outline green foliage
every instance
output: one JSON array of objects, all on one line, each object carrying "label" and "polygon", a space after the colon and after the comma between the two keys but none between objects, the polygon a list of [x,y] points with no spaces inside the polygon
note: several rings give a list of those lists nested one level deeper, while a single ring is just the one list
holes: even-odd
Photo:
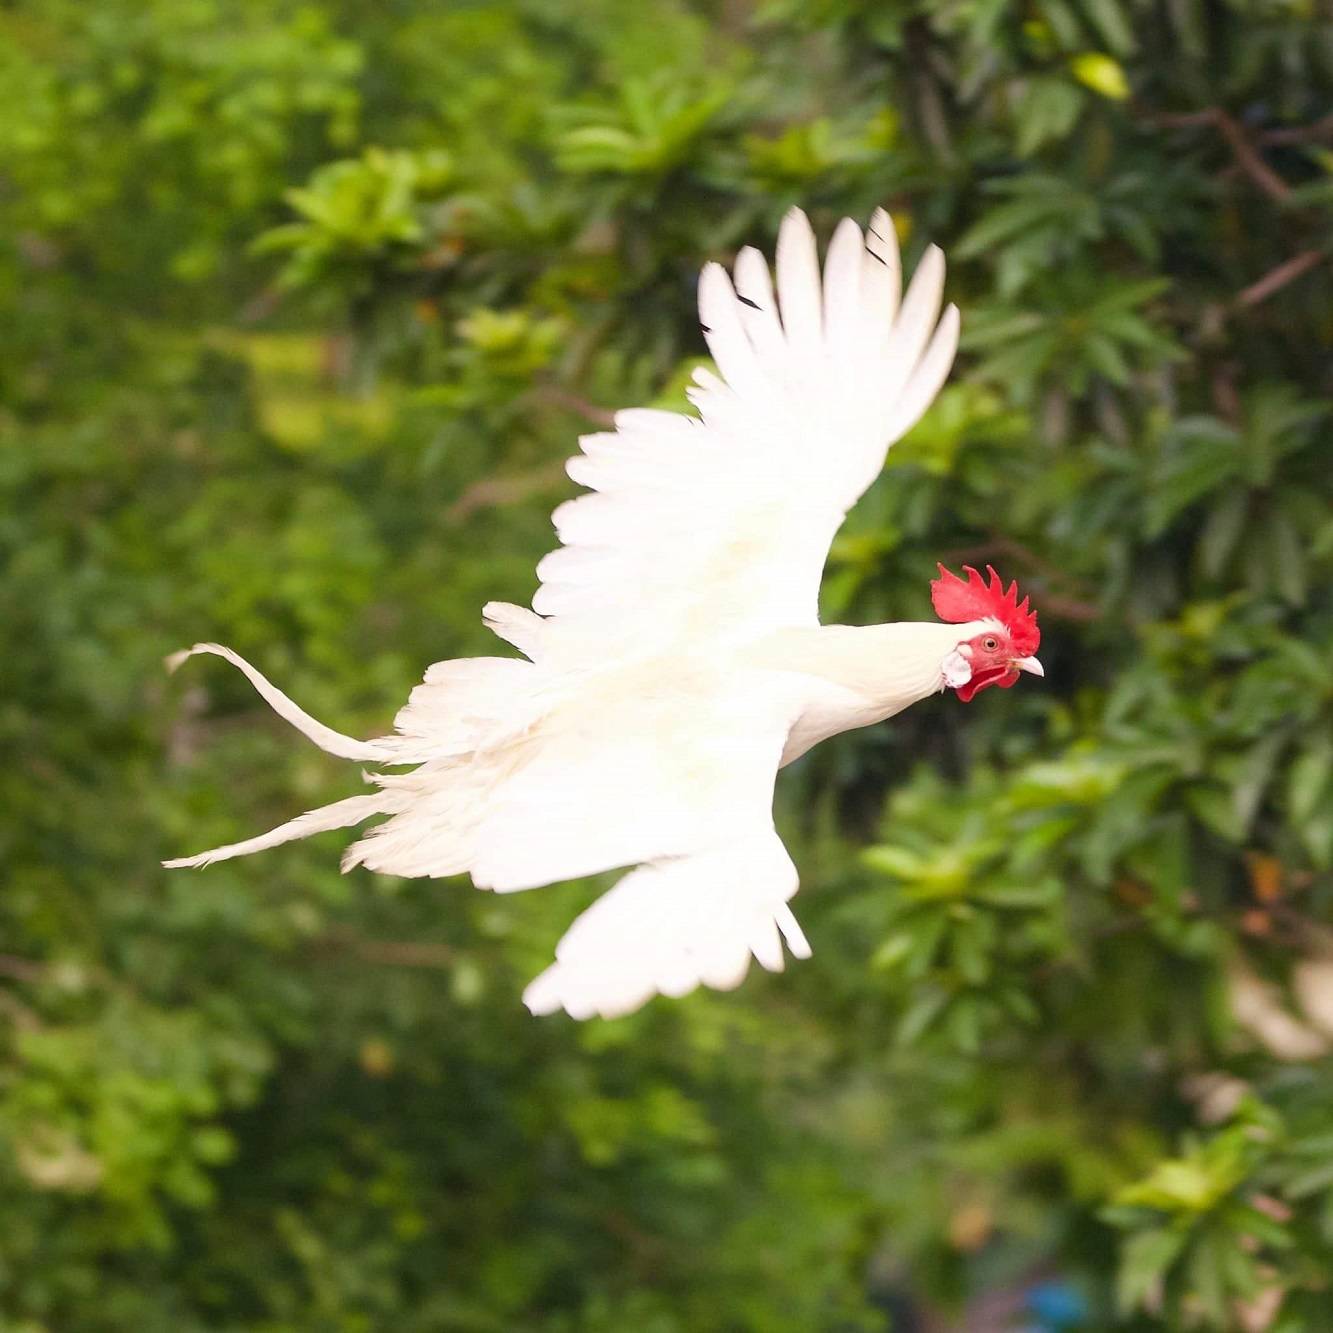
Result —
[{"label": "green foliage", "polygon": [[654,79],[628,79],[619,90],[619,103],[613,107],[571,105],[563,109],[562,124],[554,144],[556,166],[572,175],[604,173],[649,179],[662,177],[691,161],[705,147],[708,133],[734,90],[724,85],[703,90],[662,77]]},{"label": "green foliage", "polygon": [[440,195],[450,180],[451,160],[442,150],[388,152],[370,147],[358,160],[334,162],[315,171],[308,186],[287,192],[287,201],[303,221],[273,228],[260,237],[253,248],[255,254],[290,251],[292,258],[279,277],[286,286],[307,287],[322,283],[335,284],[343,267],[362,273],[374,262],[391,262],[396,253],[410,256],[428,232],[420,211],[424,203]]},{"label": "green foliage", "polygon": [[[1080,1293],[1086,1330],[1323,1333],[1333,1297],[1333,599],[1330,450],[1333,30],[1317,5],[1137,0],[522,1],[447,7],[283,0],[20,0],[0,11],[0,427],[0,877],[0,1327],[32,1333],[263,1333],[883,1330],[910,1308],[968,1329],[1048,1277]],[[200,638],[231,642],[341,730],[376,734],[432,660],[496,651],[477,614],[488,597],[527,600],[575,436],[623,405],[683,405],[682,386],[703,350],[691,302],[700,263],[771,236],[793,201],[827,234],[840,216],[890,204],[909,259],[941,243],[965,329],[954,379],[837,537],[823,596],[830,620],[922,619],[935,560],[992,562],[1039,607],[1047,677],[963,706],[944,698],[819,748],[779,780],[779,824],[801,869],[811,962],[600,1026],[529,1018],[517,999],[594,883],[499,899],[462,885],[338,875],[336,837],[183,876],[157,860],[246,834],[355,789],[357,779],[271,722],[244,683],[203,661],[168,683],[161,658]]]},{"label": "green foliage", "polygon": [[[1302,1201],[1320,1191],[1329,1173],[1311,1175],[1308,1163],[1326,1157],[1331,1140],[1326,1132],[1310,1137],[1292,1136],[1274,1108],[1255,1101],[1241,1105],[1232,1124],[1201,1141],[1190,1140],[1181,1156],[1160,1160],[1144,1178],[1120,1188],[1104,1215],[1108,1221],[1133,1233],[1123,1247],[1117,1290],[1119,1307],[1127,1312],[1144,1304],[1164,1312],[1175,1323],[1204,1321],[1223,1328],[1231,1325],[1236,1311],[1260,1299],[1284,1264],[1299,1271],[1301,1233],[1310,1224],[1322,1229],[1319,1213],[1311,1214]],[[1264,1187],[1274,1183],[1290,1205]],[[1299,1315],[1283,1326],[1304,1327]]]}]

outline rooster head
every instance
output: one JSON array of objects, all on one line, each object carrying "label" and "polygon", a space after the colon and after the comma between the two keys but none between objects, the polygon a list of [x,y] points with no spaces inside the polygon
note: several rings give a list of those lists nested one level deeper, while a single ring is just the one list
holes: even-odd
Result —
[{"label": "rooster head", "polygon": [[932,602],[937,615],[947,623],[989,622],[981,631],[960,642],[944,663],[945,682],[966,703],[987,686],[1012,687],[1024,671],[1041,677],[1045,673],[1035,654],[1041,640],[1035,612],[1030,609],[1028,597],[1019,602],[1016,581],[1006,589],[993,567],[987,566],[988,582],[971,566],[964,566],[965,580],[939,565],[939,577],[931,583]]}]

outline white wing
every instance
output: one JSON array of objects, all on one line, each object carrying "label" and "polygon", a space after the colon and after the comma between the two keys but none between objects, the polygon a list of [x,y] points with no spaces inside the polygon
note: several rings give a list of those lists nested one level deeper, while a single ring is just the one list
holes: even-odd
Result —
[{"label": "white wing", "polygon": [[796,870],[772,827],[773,783],[792,718],[790,688],[773,677],[750,679],[704,663],[651,664],[619,673],[615,689],[600,688],[566,716],[544,726],[538,758],[495,791],[481,833],[473,881],[503,892],[549,881],[553,867],[570,876],[643,861],[576,921],[557,947],[556,960],[525,992],[524,1000],[536,1014],[563,1008],[577,1018],[628,1013],[654,994],[680,995],[700,984],[726,989],[740,984],[753,955],[770,971],[783,968],[782,936],[797,957],[809,956],[809,947],[787,904],[798,888]]},{"label": "white wing", "polygon": [[594,491],[558,507],[553,517],[562,546],[540,562],[533,610],[548,618],[542,638],[555,657],[583,656],[589,634],[646,651],[708,639],[715,644],[777,626],[815,624],[821,572],[830,542],[846,512],[881,471],[887,447],[917,421],[942,385],[957,347],[958,314],[951,305],[938,320],[945,264],[938,248],[928,249],[900,306],[899,254],[892,224],[883,209],[875,212],[866,235],[848,218],[834,232],[821,281],[813,233],[804,214],[794,208],[783,221],[778,242],[776,295],[764,257],[750,247],[739,252],[732,280],[718,263],[705,266],[699,284],[699,309],[707,341],[722,377],[700,370],[689,393],[700,418],[644,409],[618,413],[615,432],[588,435],[567,468],[572,478]]},{"label": "white wing", "polygon": [[[578,677],[561,698],[546,705],[526,729],[507,724],[500,739],[461,755],[425,763],[413,772],[378,776],[394,817],[372,830],[349,853],[349,862],[400,875],[444,875],[466,870],[478,887],[509,893],[647,861],[692,855],[754,831],[772,830],[771,805],[774,779],[797,707],[790,681],[775,673],[746,672],[701,655],[617,662],[588,677]],[[522,683],[514,683],[503,716],[525,708]]]},{"label": "white wing", "polygon": [[786,903],[798,889],[796,870],[772,828],[743,836],[699,854],[652,862],[630,873],[577,919],[556,948],[556,961],[525,988],[524,1001],[535,1015],[565,1009],[573,1018],[614,1017],[633,1011],[655,994],[681,996],[701,983],[720,990],[736,987],[746,974],[752,954],[770,971],[783,968],[782,938],[797,958],[810,957],[809,944]]}]

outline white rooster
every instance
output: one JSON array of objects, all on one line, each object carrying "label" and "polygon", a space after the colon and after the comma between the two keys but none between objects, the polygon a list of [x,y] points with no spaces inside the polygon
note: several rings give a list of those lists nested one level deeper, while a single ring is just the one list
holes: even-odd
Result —
[{"label": "white rooster", "polygon": [[732,278],[715,262],[704,267],[699,286],[700,321],[721,377],[700,369],[689,394],[699,418],[643,409],[618,412],[615,432],[586,435],[567,472],[594,493],[563,503],[552,516],[561,546],[540,561],[533,609],[491,602],[484,623],[524,654],[435,663],[395,719],[396,735],[361,742],[318,723],[229,648],[202,643],[170,660],[211,652],[236,664],[280,716],[334,756],[413,770],[367,776],[378,790],[317,809],[249,840],[164,864],[197,867],[387,814],[344,854],[343,864],[401,876],[470,875],[476,887],[508,893],[619,867],[637,866],[577,919],[556,948],[556,961],[527,986],[523,1000],[536,1015],[563,1009],[576,1018],[627,1014],[652,996],[739,985],[753,956],[771,971],[811,950],[787,903],[798,890],[797,872],[773,826],[771,806],[776,771],[828,736],[881,721],[947,686],[966,700],[988,685],[1011,686],[1023,670],[1041,676],[1035,614],[995,577],[941,575],[931,588],[940,622],[821,627],[816,607],[823,562],[844,515],[882,469],[887,447],[914,425],[944,382],[957,348],[957,308],[939,314],[945,262],[938,248],[928,250],[900,304],[900,260],[891,219],[879,209],[865,234],[848,218],[835,229],[822,275],[808,218],[793,208],[780,227],[774,284],[758,250],[740,250]]}]

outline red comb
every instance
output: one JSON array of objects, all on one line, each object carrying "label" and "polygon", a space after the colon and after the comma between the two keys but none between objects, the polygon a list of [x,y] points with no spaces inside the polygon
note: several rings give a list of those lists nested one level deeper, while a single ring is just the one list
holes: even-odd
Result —
[{"label": "red comb", "polygon": [[947,623],[960,623],[989,618],[1000,620],[1009,633],[1015,652],[1023,656],[1033,655],[1041,642],[1036,613],[1030,609],[1028,596],[1019,604],[1017,582],[1011,583],[1007,590],[994,569],[988,565],[989,584],[973,567],[963,566],[968,577],[965,581],[939,564],[940,577],[931,583],[932,602],[937,615]]}]

